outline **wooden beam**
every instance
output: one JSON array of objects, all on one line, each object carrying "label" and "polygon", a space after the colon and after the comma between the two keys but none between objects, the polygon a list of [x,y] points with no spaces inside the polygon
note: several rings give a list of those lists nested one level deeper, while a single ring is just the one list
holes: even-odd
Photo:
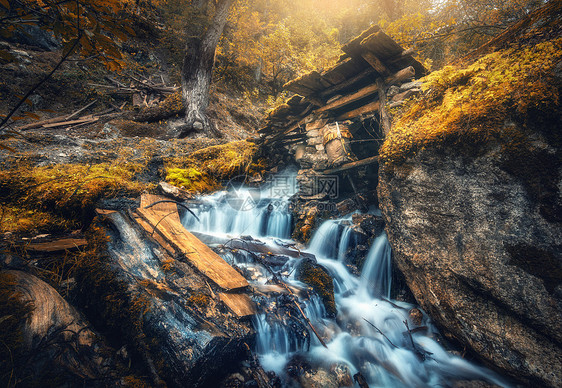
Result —
[{"label": "wooden beam", "polygon": [[356,37],[352,39],[345,44],[341,48],[343,52],[350,56],[357,56],[361,48],[361,42],[366,38],[380,31],[380,27],[377,25],[372,25]]},{"label": "wooden beam", "polygon": [[31,243],[25,248],[31,251],[42,252],[55,252],[69,250],[74,250],[84,246],[88,243],[85,239],[65,238],[46,242],[38,243]]},{"label": "wooden beam", "polygon": [[370,164],[377,163],[379,160],[379,156],[374,156],[372,157],[366,158],[358,161],[347,163],[339,167],[331,169],[325,170],[323,172],[325,175],[338,173],[344,171],[355,168],[368,165]]},{"label": "wooden beam", "polygon": [[249,297],[249,296],[245,294],[223,293],[217,293],[220,299],[233,313],[239,317],[254,315],[256,313],[256,309],[255,305]]},{"label": "wooden beam", "polygon": [[389,77],[386,78],[385,81],[386,86],[390,86],[394,84],[399,83],[408,79],[412,79],[415,75],[415,71],[414,67],[410,66],[407,67],[397,72],[393,75]]},{"label": "wooden beam", "polygon": [[378,110],[380,106],[380,102],[378,100],[373,102],[372,102],[363,106],[348,112],[342,114],[335,119],[339,121],[351,119],[360,116],[360,115],[370,113]]},{"label": "wooden beam", "polygon": [[381,78],[377,80],[379,101],[380,105],[379,109],[380,117],[380,126],[382,130],[384,137],[386,137],[390,131],[390,117],[385,107],[386,103],[386,86]]},{"label": "wooden beam", "polygon": [[363,39],[360,44],[362,49],[365,51],[371,52],[375,55],[381,60],[385,60],[393,57],[400,56],[404,49],[389,36],[382,31],[377,32],[372,34]]},{"label": "wooden beam", "polygon": [[371,84],[351,94],[342,97],[316,110],[317,113],[323,112],[327,110],[332,110],[341,107],[365,97],[375,93],[377,90],[377,84]]},{"label": "wooden beam", "polygon": [[[371,84],[355,92],[342,97],[332,102],[317,109],[316,112],[320,113],[329,110],[336,109],[358,100],[376,92],[377,92],[378,88],[376,84]],[[395,83],[401,82],[409,78],[413,77],[415,72],[412,66],[405,68],[390,76],[386,77],[384,81],[386,86],[389,86]]]},{"label": "wooden beam", "polygon": [[151,225],[154,231],[158,233],[171,245],[185,257],[187,261],[220,287],[225,290],[243,288],[249,285],[245,278],[243,277],[232,267],[218,255],[196,237],[185,229],[181,223],[176,204],[169,202],[160,203],[147,209],[146,206],[149,206],[162,199],[162,197],[146,194],[141,195],[141,206],[136,212],[147,222]]},{"label": "wooden beam", "polygon": [[362,52],[362,56],[381,76],[385,77],[389,75],[390,73],[388,69],[382,62],[374,53],[368,51],[363,53]]},{"label": "wooden beam", "polygon": [[364,78],[366,78],[370,76],[374,73],[374,69],[370,68],[367,68],[356,75],[339,83],[338,84],[326,89],[318,95],[322,98],[325,98],[332,94],[334,94],[345,88],[350,86]]}]

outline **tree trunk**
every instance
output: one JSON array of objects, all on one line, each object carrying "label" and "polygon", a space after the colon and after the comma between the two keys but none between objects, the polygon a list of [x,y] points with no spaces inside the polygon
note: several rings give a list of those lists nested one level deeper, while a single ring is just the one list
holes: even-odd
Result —
[{"label": "tree trunk", "polygon": [[[216,47],[222,34],[227,18],[229,9],[233,0],[219,0],[216,4],[214,17],[205,30],[187,38],[186,47],[182,71],[182,88],[186,109],[186,122],[182,129],[179,138],[184,137],[193,132],[204,132],[208,135],[220,137],[222,135],[207,118],[206,112],[209,102],[209,93]],[[194,3],[200,12],[204,14],[208,6],[208,1],[200,1]]]}]

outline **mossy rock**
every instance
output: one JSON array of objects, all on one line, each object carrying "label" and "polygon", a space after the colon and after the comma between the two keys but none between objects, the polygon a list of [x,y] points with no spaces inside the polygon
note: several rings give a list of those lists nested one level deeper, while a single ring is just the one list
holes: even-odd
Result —
[{"label": "mossy rock", "polygon": [[422,87],[424,92],[420,98],[407,102],[402,113],[398,114],[392,129],[380,149],[381,162],[394,167],[399,166],[426,148],[438,153],[445,148],[453,148],[462,155],[475,156],[487,150],[489,145],[500,144],[505,154],[515,152],[528,145],[529,141],[521,129],[541,121],[541,126],[551,128],[544,136],[552,138],[559,131],[557,123],[559,119],[560,93],[559,65],[562,60],[562,38],[556,38],[535,44],[511,47],[487,54],[470,65],[462,64],[448,66],[427,76]]},{"label": "mossy rock", "polygon": [[335,302],[333,280],[332,278],[324,268],[310,259],[303,259],[297,269],[296,278],[311,287],[320,297],[325,307],[327,313],[329,317],[335,317],[337,314],[337,310]]}]

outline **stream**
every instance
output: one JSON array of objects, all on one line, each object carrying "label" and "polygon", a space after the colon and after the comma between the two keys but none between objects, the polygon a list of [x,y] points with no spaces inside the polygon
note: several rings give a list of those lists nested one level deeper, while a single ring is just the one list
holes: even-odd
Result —
[{"label": "stream", "polygon": [[[257,335],[255,351],[264,369],[275,372],[287,386],[286,369],[292,357],[299,354],[312,364],[329,369],[335,365],[345,365],[352,377],[360,372],[370,387],[408,387],[451,386],[456,380],[482,380],[501,386],[508,384],[493,372],[446,351],[436,340],[437,331],[426,314],[419,315],[421,321],[412,319],[410,311],[420,307],[391,299],[391,248],[384,232],[372,242],[359,277],[354,275],[346,265],[346,252],[356,240],[348,217],[324,221],[315,233],[304,251],[314,255],[318,263],[324,267],[333,278],[336,305],[338,313],[336,318],[329,318],[319,297],[315,294],[299,299],[304,312],[327,344],[325,349],[312,332],[305,336],[300,335],[294,326],[276,317],[277,297],[271,297],[263,303],[258,303],[259,313],[252,319]],[[197,222],[191,214],[184,214],[182,221],[187,229],[193,231],[207,243],[214,238],[245,239],[270,247],[295,245],[290,239],[292,221],[288,196],[272,199],[264,189],[239,188],[200,198],[202,205],[193,210],[201,220]],[[294,278],[300,258],[286,258],[267,267],[252,259],[251,252],[238,251],[221,253],[222,257],[230,263],[243,269],[251,285],[265,287],[272,277],[271,270],[299,295],[305,295],[308,287]]]}]

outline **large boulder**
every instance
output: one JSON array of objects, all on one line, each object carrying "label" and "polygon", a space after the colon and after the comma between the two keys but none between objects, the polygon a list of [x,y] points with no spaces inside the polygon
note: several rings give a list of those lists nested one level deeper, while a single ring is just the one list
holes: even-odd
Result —
[{"label": "large boulder", "polygon": [[[562,194],[562,152],[560,130],[561,109],[557,101],[562,85],[562,59],[559,34],[555,34],[562,19],[562,4],[553,2],[516,25],[488,47],[502,48],[469,65],[446,68],[428,77],[424,98],[412,104],[398,120],[381,150],[379,199],[395,261],[417,300],[447,335],[455,339],[491,366],[528,385],[562,387]],[[518,46],[508,43],[515,37],[519,37]]]},{"label": "large boulder", "polygon": [[468,160],[451,152],[439,155],[424,151],[399,170],[382,166],[379,193],[389,239],[393,249],[395,260],[417,300],[443,329],[491,364],[527,383],[538,383],[542,386],[562,386],[562,288],[560,284],[562,267],[562,232],[559,226],[546,220],[518,178],[501,169],[492,153]]}]

